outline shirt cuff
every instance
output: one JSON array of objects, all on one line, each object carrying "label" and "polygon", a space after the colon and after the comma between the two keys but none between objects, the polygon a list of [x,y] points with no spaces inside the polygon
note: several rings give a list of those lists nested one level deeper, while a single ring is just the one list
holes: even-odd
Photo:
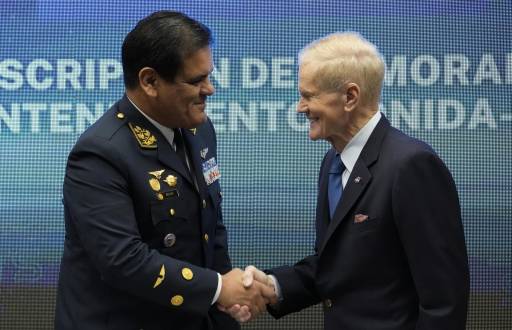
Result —
[{"label": "shirt cuff", "polygon": [[281,288],[277,279],[274,275],[269,274],[268,276],[269,276],[272,281],[274,285],[274,289],[277,297],[278,299],[278,303],[282,301],[283,299],[282,295]]},{"label": "shirt cuff", "polygon": [[219,298],[222,286],[222,278],[220,274],[218,273],[217,272],[218,278],[218,282],[217,289],[212,301],[211,305],[215,304],[218,299]]}]

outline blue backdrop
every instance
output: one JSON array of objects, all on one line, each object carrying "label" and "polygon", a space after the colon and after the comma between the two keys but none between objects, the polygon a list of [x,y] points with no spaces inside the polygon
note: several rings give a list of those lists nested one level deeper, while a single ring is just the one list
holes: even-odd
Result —
[{"label": "blue backdrop", "polygon": [[[359,32],[379,47],[386,60],[387,70],[381,108],[395,126],[431,144],[445,161],[453,174],[460,194],[471,270],[471,297],[468,329],[512,329],[512,72],[511,3],[504,1],[239,1],[29,1],[3,0],[0,7],[0,329],[51,329],[55,292],[64,233],[61,187],[67,155],[80,133],[123,94],[120,48],[125,35],[139,19],[156,10],[165,9],[180,10],[208,25],[215,34],[214,54],[216,69],[213,80],[218,92],[210,99],[207,110],[218,131],[225,218],[230,234],[230,247],[235,267],[253,264],[264,268],[293,262],[311,253],[314,237],[314,213],[318,168],[328,144],[308,141],[306,120],[295,114],[296,92],[297,52],[309,42],[332,32],[349,30]],[[322,329],[321,313],[317,307],[277,322],[264,318],[244,328],[286,329],[293,328]]]}]

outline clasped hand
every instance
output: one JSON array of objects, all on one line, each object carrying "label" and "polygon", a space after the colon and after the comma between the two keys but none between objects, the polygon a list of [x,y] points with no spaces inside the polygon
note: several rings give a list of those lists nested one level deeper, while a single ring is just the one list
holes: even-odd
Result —
[{"label": "clasped hand", "polygon": [[220,295],[217,301],[217,305],[220,310],[229,314],[239,322],[246,322],[260,314],[266,310],[266,304],[277,304],[277,298],[274,283],[270,277],[260,270],[253,266],[247,266],[243,272],[241,269],[236,268],[222,276],[222,286]]}]

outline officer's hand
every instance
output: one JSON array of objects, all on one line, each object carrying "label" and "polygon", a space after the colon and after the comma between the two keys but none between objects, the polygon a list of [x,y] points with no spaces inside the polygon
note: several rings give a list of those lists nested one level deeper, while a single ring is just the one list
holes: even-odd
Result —
[{"label": "officer's hand", "polygon": [[[227,312],[241,322],[245,322],[250,318],[258,315],[266,310],[266,304],[277,301],[277,297],[275,295],[274,288],[254,280],[251,285],[247,287],[244,286],[242,280],[243,273],[241,269],[236,268],[222,276],[222,286],[218,302],[220,309]],[[247,308],[250,313],[250,315],[247,314]]]}]

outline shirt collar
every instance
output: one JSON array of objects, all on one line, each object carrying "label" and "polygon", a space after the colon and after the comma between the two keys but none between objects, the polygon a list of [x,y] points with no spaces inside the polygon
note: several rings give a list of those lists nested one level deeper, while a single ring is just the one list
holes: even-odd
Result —
[{"label": "shirt collar", "polygon": [[128,97],[127,97],[130,102],[147,120],[157,128],[166,139],[171,146],[174,146],[173,142],[174,138],[174,133],[173,129],[167,127],[162,125],[156,121],[151,118],[146,114]]},{"label": "shirt collar", "polygon": [[349,142],[342,151],[340,155],[342,161],[349,173],[351,173],[359,156],[368,140],[371,134],[377,125],[382,116],[379,110],[356,134]]}]

